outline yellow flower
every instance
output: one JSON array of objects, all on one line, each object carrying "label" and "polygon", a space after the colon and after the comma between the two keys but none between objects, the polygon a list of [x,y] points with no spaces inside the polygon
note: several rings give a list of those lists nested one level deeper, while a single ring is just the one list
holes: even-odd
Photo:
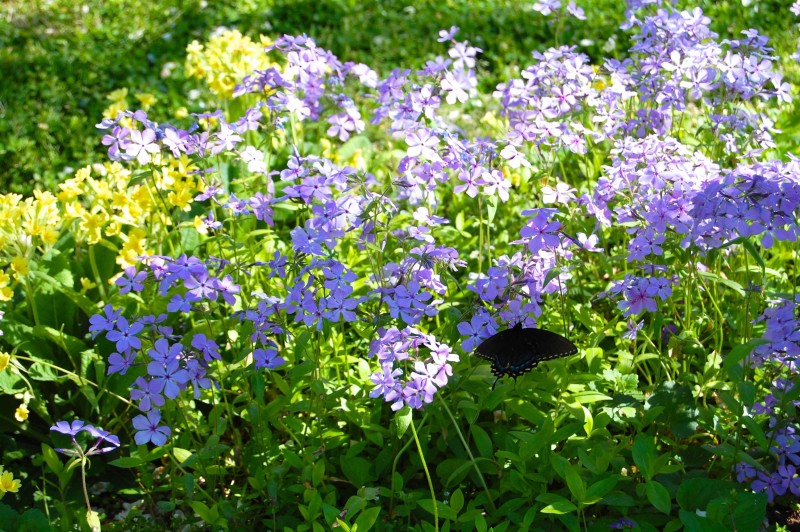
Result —
[{"label": "yellow flower", "polygon": [[123,100],[127,97],[128,89],[123,87],[112,92],[107,95],[107,99],[114,102],[118,102]]},{"label": "yellow flower", "polygon": [[30,271],[29,266],[29,262],[27,258],[21,256],[17,256],[12,259],[10,266],[13,271],[19,276],[23,276],[27,275]]},{"label": "yellow flower", "polygon": [[204,222],[204,218],[200,216],[195,216],[194,219],[193,225],[197,232],[203,235],[208,235],[208,229]]},{"label": "yellow flower", "polygon": [[9,365],[11,356],[10,354],[4,352],[0,352],[0,372],[1,372]]},{"label": "yellow flower", "polygon": [[189,114],[188,110],[184,107],[180,107],[175,110],[173,114],[174,114],[175,118],[180,119],[186,118]]},{"label": "yellow flower", "polygon": [[81,293],[85,293],[89,290],[93,289],[98,285],[86,277],[82,277],[80,278],[81,286]]},{"label": "yellow flower", "polygon": [[24,422],[28,419],[29,411],[25,404],[21,404],[15,411],[15,419],[20,422]]},{"label": "yellow flower", "polygon": [[101,230],[108,218],[108,214],[101,210],[95,209],[97,211],[90,214],[85,214],[81,219],[79,226],[80,230],[84,232],[87,243],[92,244],[98,243],[102,239]]},{"label": "yellow flower", "polygon": [[20,480],[13,478],[13,474],[8,471],[2,471],[2,468],[0,468],[0,495],[9,492],[16,493],[18,490],[21,484]]},{"label": "yellow flower", "polygon": [[140,93],[133,95],[140,103],[143,109],[146,110],[153,106],[158,101],[156,97],[152,94],[148,93]]}]

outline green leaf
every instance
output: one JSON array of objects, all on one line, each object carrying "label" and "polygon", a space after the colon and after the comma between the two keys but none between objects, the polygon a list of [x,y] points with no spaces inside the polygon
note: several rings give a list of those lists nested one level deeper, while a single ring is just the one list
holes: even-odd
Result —
[{"label": "green leaf", "polygon": [[493,445],[491,439],[485,430],[479,426],[474,424],[470,426],[470,430],[480,455],[485,458],[491,458],[494,453]]},{"label": "green leaf", "polygon": [[395,418],[397,429],[398,438],[402,438],[409,426],[412,421],[412,411],[410,407],[405,406],[396,412]]},{"label": "green leaf", "polygon": [[[457,514],[453,509],[445,505],[439,501],[435,501],[439,517],[453,521],[457,521]],[[432,515],[434,514],[434,502],[430,499],[422,499],[416,502],[420,507]]]},{"label": "green leaf", "polygon": [[464,502],[464,496],[462,490],[458,487],[452,494],[450,498],[450,506],[457,514],[463,508]]},{"label": "green leaf", "polygon": [[751,417],[747,415],[743,415],[740,419],[744,425],[755,439],[761,449],[765,451],[768,450],[769,445],[766,437],[760,425]]},{"label": "green leaf", "polygon": [[381,509],[380,507],[371,507],[361,512],[358,516],[355,522],[358,532],[365,532],[371,529],[375,523],[380,513]]},{"label": "green leaf", "polygon": [[539,511],[542,513],[560,515],[573,512],[577,510],[577,506],[565,498],[559,495],[550,493],[539,495],[539,496],[535,499],[548,505]]},{"label": "green leaf", "polygon": [[90,510],[86,512],[86,517],[87,523],[90,528],[93,532],[100,532],[101,528],[101,523],[99,513]]},{"label": "green leaf", "polygon": [[487,206],[488,216],[487,221],[490,225],[494,220],[498,206],[498,202],[499,200],[497,195],[493,195],[488,198],[487,202]]},{"label": "green leaf", "polygon": [[667,489],[661,484],[655,481],[651,480],[646,482],[645,487],[646,495],[651,504],[662,513],[669,514],[671,510],[671,498]]},{"label": "green leaf", "polygon": [[586,485],[573,464],[567,463],[565,467],[565,478],[567,485],[575,500],[580,504],[582,504],[586,497]]},{"label": "green leaf", "polygon": [[653,475],[653,463],[656,457],[656,449],[655,444],[650,437],[639,433],[635,438],[632,450],[632,456],[635,464],[639,469],[646,480],[650,480]]},{"label": "green leaf", "polygon": [[609,493],[615,488],[619,480],[619,477],[613,476],[597,481],[589,486],[586,493],[587,498],[603,497]]}]

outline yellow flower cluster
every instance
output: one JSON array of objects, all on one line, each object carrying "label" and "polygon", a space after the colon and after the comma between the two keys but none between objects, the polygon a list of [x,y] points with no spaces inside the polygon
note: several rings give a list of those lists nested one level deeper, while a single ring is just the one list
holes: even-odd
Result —
[{"label": "yellow flower cluster", "polygon": [[12,473],[8,471],[4,471],[3,467],[0,465],[0,499],[2,499],[6,492],[16,493],[21,485],[20,480],[14,478]]},{"label": "yellow flower cluster", "polygon": [[[79,169],[73,177],[60,184],[57,196],[62,206],[64,223],[72,230],[77,242],[93,245],[108,237],[118,237],[123,241],[116,261],[123,269],[138,263],[137,256],[153,252],[147,248],[148,233],[142,228],[148,228],[152,231],[173,224],[169,213],[174,209],[188,211],[195,196],[205,188],[204,184],[191,173],[197,169],[185,155],[179,159],[154,157],[153,163],[156,169],[139,183],[131,185],[132,173],[117,162]],[[92,177],[93,168],[98,177]]]},{"label": "yellow flower cluster", "polygon": [[227,29],[210,38],[208,42],[204,45],[195,40],[187,46],[187,57],[185,65],[185,69],[187,76],[205,80],[212,92],[217,96],[226,99],[231,97],[235,86],[246,76],[252,73],[256,69],[263,70],[270,67],[277,68],[277,65],[270,61],[263,49],[272,44],[272,40],[265,36],[260,36],[259,42],[255,42],[247,36],[243,36],[239,31]]},{"label": "yellow flower cluster", "polygon": [[37,252],[43,253],[54,245],[59,236],[62,223],[62,217],[58,209],[56,197],[48,192],[35,191],[33,197],[24,198],[17,194],[8,194],[0,195],[0,301],[8,301],[13,295],[11,281],[22,281],[29,274]]}]

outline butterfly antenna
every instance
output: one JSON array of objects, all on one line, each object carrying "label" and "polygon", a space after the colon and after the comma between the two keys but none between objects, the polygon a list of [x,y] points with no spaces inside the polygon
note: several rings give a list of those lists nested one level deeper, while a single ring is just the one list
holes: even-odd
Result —
[{"label": "butterfly antenna", "polygon": [[497,382],[499,381],[500,377],[499,375],[494,382],[491,389],[493,391],[495,387]]}]

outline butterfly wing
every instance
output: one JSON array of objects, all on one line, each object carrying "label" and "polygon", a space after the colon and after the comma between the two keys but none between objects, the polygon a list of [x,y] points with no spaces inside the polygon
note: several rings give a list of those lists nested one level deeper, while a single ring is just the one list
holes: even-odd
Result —
[{"label": "butterfly wing", "polygon": [[519,323],[514,327],[500,332],[485,340],[477,349],[478,355],[492,362],[491,371],[498,378],[507,375],[515,378],[533,369],[542,361],[571,355],[577,352],[577,348],[571,341],[556,333],[541,329],[531,328],[525,329]]}]

